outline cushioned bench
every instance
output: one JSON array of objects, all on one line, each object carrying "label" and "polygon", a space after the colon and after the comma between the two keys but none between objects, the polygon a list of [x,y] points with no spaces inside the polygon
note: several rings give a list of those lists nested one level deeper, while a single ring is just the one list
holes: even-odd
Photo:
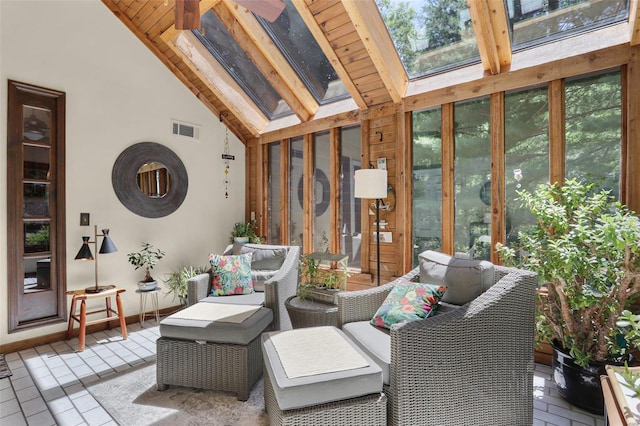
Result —
[{"label": "cushioned bench", "polygon": [[262,337],[262,346],[264,362],[265,398],[265,406],[270,418],[271,425],[287,425],[310,424],[335,425],[355,424],[386,425],[386,398],[382,392],[382,372],[380,367],[346,337],[342,331],[334,327],[314,327],[287,331],[264,333]]},{"label": "cushioned bench", "polygon": [[173,314],[161,321],[159,329],[161,337],[157,341],[157,390],[164,390],[171,385],[235,392],[239,400],[247,400],[252,387],[258,380],[262,372],[262,352],[260,346],[260,334],[269,328],[273,320],[273,314],[270,309],[259,306],[226,304],[206,302],[201,302]]}]

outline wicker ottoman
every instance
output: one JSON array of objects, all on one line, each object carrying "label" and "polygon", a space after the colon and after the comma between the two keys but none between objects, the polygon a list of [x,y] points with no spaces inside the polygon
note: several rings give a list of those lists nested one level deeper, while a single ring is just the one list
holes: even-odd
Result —
[{"label": "wicker ottoman", "polygon": [[163,319],[160,324],[160,337],[157,341],[157,390],[165,390],[170,385],[225,391],[236,393],[238,400],[248,400],[251,389],[261,376],[263,367],[260,336],[270,325],[273,320],[273,312],[269,309],[257,306],[250,310],[244,305],[227,305],[216,303],[201,302]]},{"label": "wicker ottoman", "polygon": [[382,371],[369,357],[356,346],[337,328],[331,326],[308,328],[278,332],[263,333],[262,346],[264,362],[265,406],[269,416],[271,425],[330,425],[341,426],[351,424],[386,425],[386,397],[382,392]]}]

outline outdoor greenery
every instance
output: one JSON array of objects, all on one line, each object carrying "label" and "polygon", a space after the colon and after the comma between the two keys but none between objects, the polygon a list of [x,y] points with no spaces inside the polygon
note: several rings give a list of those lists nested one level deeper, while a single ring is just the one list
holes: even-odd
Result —
[{"label": "outdoor greenery", "polygon": [[246,222],[241,222],[235,223],[231,233],[230,242],[233,243],[235,237],[247,237],[250,243],[254,243],[259,244],[261,241],[255,231],[256,227],[256,223],[254,219],[253,221]]},{"label": "outdoor greenery", "polygon": [[[565,160],[567,177],[592,181],[619,199],[621,156],[621,72],[616,71],[567,81],[565,85],[566,109],[566,155]],[[505,93],[505,118],[504,123],[505,145],[505,190],[506,242],[517,242],[519,230],[534,223],[534,217],[516,201],[518,189],[526,189],[531,192],[540,184],[549,182],[549,113],[548,86]],[[455,126],[455,195],[456,215],[455,220],[456,252],[488,256],[488,252],[470,251],[469,245],[473,224],[483,221],[483,215],[491,210],[480,200],[479,193],[491,172],[490,113],[488,98],[454,104]],[[414,255],[426,249],[440,250],[442,203],[442,161],[441,110],[440,107],[413,113],[413,195]],[[515,170],[521,170],[521,180],[515,179]]]},{"label": "outdoor greenery", "polygon": [[628,358],[630,352],[640,346],[640,336],[637,317],[627,312],[640,292],[640,218],[624,206],[614,200],[609,191],[598,191],[593,183],[586,184],[575,180],[567,180],[564,185],[540,185],[534,193],[525,190],[518,192],[520,199],[536,218],[536,224],[520,232],[520,246],[512,247],[497,244],[496,249],[506,264],[535,271],[544,290],[538,293],[537,314],[537,328],[539,341],[556,342],[573,357],[578,364],[585,366],[589,361],[608,362],[620,362]]},{"label": "outdoor greenery", "polygon": [[150,272],[165,255],[163,251],[155,248],[149,243],[143,243],[142,248],[140,251],[127,254],[129,263],[134,266],[134,270],[143,269],[145,272],[145,279],[141,282],[151,282],[155,280],[151,276]]}]

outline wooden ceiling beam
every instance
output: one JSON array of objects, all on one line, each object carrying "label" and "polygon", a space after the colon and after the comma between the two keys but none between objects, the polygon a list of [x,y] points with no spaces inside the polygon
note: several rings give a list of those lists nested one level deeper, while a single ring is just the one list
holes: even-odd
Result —
[{"label": "wooden ceiling beam", "polygon": [[478,47],[480,54],[484,70],[490,72],[490,74],[498,74],[511,64],[512,55],[507,23],[505,4],[502,2],[483,0],[467,0]]},{"label": "wooden ceiling beam", "polygon": [[257,20],[249,10],[229,0],[222,0],[213,10],[225,27],[243,50],[301,121],[307,121],[317,112],[319,105],[306,86]]},{"label": "wooden ceiling beam", "polygon": [[630,41],[630,45],[635,45],[640,44],[640,9],[638,5],[639,1],[637,0],[631,0],[629,12],[629,19]]},{"label": "wooden ceiling beam", "polygon": [[170,29],[161,35],[162,40],[166,43],[220,100],[234,116],[240,120],[254,137],[259,137],[268,121],[264,115],[227,72],[211,55],[195,36],[189,31],[178,32]]},{"label": "wooden ceiling beam", "polygon": [[394,103],[401,103],[406,91],[408,83],[407,73],[384,23],[378,11],[374,0],[342,0],[343,6],[367,50],[390,96]]},{"label": "wooden ceiling beam", "polygon": [[333,67],[336,73],[352,97],[359,109],[364,110],[368,108],[366,103],[355,84],[352,78],[339,59],[334,49],[311,11],[304,0],[292,0],[292,3],[297,10],[302,19],[307,26],[316,41]]}]

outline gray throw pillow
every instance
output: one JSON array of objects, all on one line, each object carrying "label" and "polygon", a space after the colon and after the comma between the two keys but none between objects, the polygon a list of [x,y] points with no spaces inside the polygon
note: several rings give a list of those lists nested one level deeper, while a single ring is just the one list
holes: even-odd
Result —
[{"label": "gray throw pillow", "polygon": [[279,246],[260,244],[245,244],[240,247],[240,254],[252,253],[252,260],[251,269],[260,270],[279,270],[284,262],[287,252],[286,248]]},{"label": "gray throw pillow", "polygon": [[420,282],[447,286],[447,290],[442,298],[442,302],[458,305],[463,305],[476,298],[494,284],[494,268],[492,263],[488,261],[458,258],[434,251],[426,251],[419,255]]}]

